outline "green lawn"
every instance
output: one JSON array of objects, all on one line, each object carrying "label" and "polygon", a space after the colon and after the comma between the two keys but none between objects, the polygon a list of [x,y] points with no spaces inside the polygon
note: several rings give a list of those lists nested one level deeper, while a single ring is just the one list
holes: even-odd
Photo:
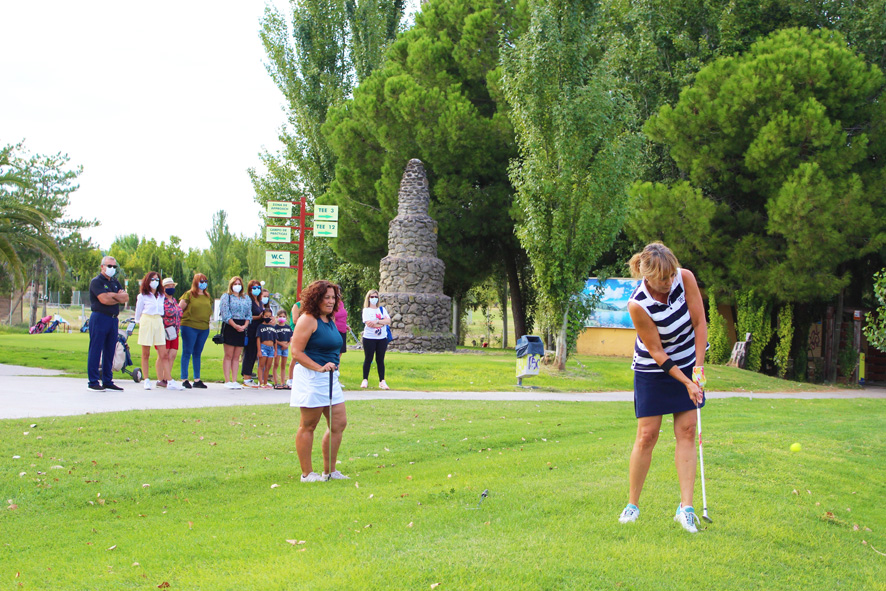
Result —
[{"label": "green lawn", "polygon": [[[386,357],[386,381],[395,390],[443,391],[508,391],[516,387],[514,350],[460,349],[458,353],[416,354],[389,352]],[[38,335],[0,333],[0,363],[59,369],[75,376],[86,378],[86,355],[89,335],[79,333]],[[545,391],[560,392],[628,391],[633,389],[629,358],[577,356],[569,358],[566,371],[561,373],[543,365],[539,376],[526,378],[523,384],[536,386]],[[748,391],[752,392],[822,390],[822,386],[781,380],[759,374],[722,366],[708,366],[709,389],[716,391]],[[208,341],[204,349],[202,378],[207,381],[223,381],[221,362],[223,347]],[[355,349],[342,357],[342,380],[347,386],[356,387],[362,378],[363,352]],[[129,340],[134,362],[140,364],[140,351],[135,333]],[[377,386],[377,375],[373,367],[370,377],[370,385]],[[180,355],[176,360],[173,376],[179,377]],[[153,366],[157,354],[153,353],[151,375],[155,375]]]},{"label": "green lawn", "polygon": [[[230,590],[305,589],[313,590],[488,589],[734,590],[738,589],[883,590],[886,584],[886,534],[886,432],[882,429],[886,400],[774,400],[721,399],[705,407],[705,450],[708,502],[714,523],[693,537],[671,520],[678,500],[670,422],[665,425],[641,501],[640,521],[622,526],[616,519],[626,500],[628,459],[636,425],[630,403],[562,403],[383,401],[348,403],[349,423],[340,457],[349,481],[301,485],[293,441],[298,413],[284,406],[114,413],[71,417],[0,421],[0,463],[5,510],[0,511],[0,580],[4,589],[91,590],[149,589]],[[802,443],[801,453],[788,451],[792,442]],[[490,494],[478,507],[482,490]]]}]

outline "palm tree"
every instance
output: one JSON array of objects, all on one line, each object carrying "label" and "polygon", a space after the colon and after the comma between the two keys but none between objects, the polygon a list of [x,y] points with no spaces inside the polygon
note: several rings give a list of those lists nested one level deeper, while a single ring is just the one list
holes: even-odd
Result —
[{"label": "palm tree", "polygon": [[[44,213],[36,208],[23,204],[14,192],[0,191],[0,265],[12,276],[14,285],[23,285],[26,279],[24,266],[20,254],[27,250],[37,251],[50,259],[61,273],[65,270],[65,263],[63,255],[50,230],[50,221]],[[27,188],[29,183],[14,170],[0,174],[0,190],[7,186]],[[0,167],[11,166],[11,146],[0,150]]]}]

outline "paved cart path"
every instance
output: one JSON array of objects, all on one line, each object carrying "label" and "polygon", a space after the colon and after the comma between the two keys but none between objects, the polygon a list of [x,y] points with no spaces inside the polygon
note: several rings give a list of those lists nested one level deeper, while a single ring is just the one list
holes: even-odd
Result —
[{"label": "paved cart path", "polygon": [[[9,419],[80,415],[84,414],[133,410],[190,408],[268,404],[288,404],[290,399],[289,390],[261,390],[255,389],[229,390],[217,383],[209,383],[206,390],[169,391],[160,387],[146,392],[142,385],[125,379],[118,382],[125,392],[93,392],[86,390],[86,379],[62,377],[59,371],[0,364],[0,419]],[[347,401],[389,399],[478,400],[501,401],[633,401],[633,392],[567,393],[553,393],[530,389],[520,390],[500,392],[444,392],[360,390],[349,389],[344,392]],[[869,387],[862,389],[764,393],[744,392],[708,392],[708,398],[741,397],[763,399],[789,398],[800,399],[886,398],[886,387]]]}]

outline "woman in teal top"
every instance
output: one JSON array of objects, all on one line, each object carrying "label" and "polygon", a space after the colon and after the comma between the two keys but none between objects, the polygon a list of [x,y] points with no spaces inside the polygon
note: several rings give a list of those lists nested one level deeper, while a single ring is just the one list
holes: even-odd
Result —
[{"label": "woman in teal top", "polygon": [[[292,358],[298,362],[293,371],[291,406],[299,406],[301,416],[296,438],[296,448],[302,471],[301,482],[307,482],[347,479],[335,466],[343,432],[347,424],[345,405],[338,374],[339,357],[342,344],[341,337],[334,322],[333,315],[340,303],[337,289],[333,283],[321,280],[311,283],[301,294],[301,313],[296,324],[291,343]],[[330,426],[322,439],[322,450],[324,461],[323,475],[313,472],[311,456],[315,429],[325,414]],[[329,393],[330,383],[329,372],[333,372],[331,403]]]}]

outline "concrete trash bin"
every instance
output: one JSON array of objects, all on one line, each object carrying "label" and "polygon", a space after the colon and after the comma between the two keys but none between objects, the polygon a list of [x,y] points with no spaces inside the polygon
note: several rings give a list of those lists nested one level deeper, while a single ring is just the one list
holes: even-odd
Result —
[{"label": "concrete trash bin", "polygon": [[524,377],[538,375],[539,371],[539,365],[544,355],[544,346],[541,338],[537,336],[525,335],[519,338],[516,345],[516,377],[521,379]]}]

